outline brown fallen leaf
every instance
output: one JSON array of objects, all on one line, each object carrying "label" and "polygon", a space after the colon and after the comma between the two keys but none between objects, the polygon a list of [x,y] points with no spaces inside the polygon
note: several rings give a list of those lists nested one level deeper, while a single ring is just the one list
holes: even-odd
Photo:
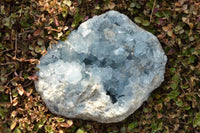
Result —
[{"label": "brown fallen leaf", "polygon": [[18,98],[16,96],[16,98],[12,100],[12,105],[15,106],[18,104],[18,99],[17,101]]},{"label": "brown fallen leaf", "polygon": [[21,95],[21,97],[24,93],[25,92],[21,84],[18,84],[16,88],[17,88],[19,95]]},{"label": "brown fallen leaf", "polygon": [[114,9],[115,7],[115,3],[112,2],[108,4],[108,8],[110,9]]},{"label": "brown fallen leaf", "polygon": [[34,37],[36,37],[40,34],[41,30],[39,29],[40,30],[36,30],[33,34]]}]

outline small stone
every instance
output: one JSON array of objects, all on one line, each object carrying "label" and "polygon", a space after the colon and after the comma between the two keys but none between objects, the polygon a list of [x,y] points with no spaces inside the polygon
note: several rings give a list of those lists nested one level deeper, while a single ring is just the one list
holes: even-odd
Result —
[{"label": "small stone", "polygon": [[39,76],[39,80],[35,82],[36,89],[48,107],[53,113],[70,118],[78,118],[88,120],[92,120],[104,123],[118,122],[123,120],[139,108],[148,97],[153,90],[160,86],[164,79],[165,67],[167,60],[167,58],[157,38],[152,34],[139,27],[135,24],[126,16],[116,11],[109,11],[99,16],[95,16],[80,25],[78,29],[71,32],[67,41],[62,42],[60,41],[57,45],[53,45],[53,49],[48,48],[48,52],[45,56],[41,57],[40,62],[41,63],[36,66],[41,69],[35,74]]}]

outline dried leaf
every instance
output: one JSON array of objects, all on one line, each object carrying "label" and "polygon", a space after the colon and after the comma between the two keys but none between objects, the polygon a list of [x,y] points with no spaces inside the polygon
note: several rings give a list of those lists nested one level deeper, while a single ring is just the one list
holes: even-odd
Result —
[{"label": "dried leaf", "polygon": [[67,120],[67,124],[69,125],[70,128],[73,124],[73,121],[71,120]]},{"label": "dried leaf", "polygon": [[173,32],[174,31],[170,30],[168,32],[167,30],[167,35],[171,37],[174,36]]},{"label": "dried leaf", "polygon": [[162,29],[166,32],[171,29],[169,26],[166,26],[162,27]]},{"label": "dried leaf", "polygon": [[66,132],[62,129],[59,129],[59,133],[64,133]]},{"label": "dried leaf", "polygon": [[157,118],[160,119],[162,118],[162,114],[161,113],[157,113]]},{"label": "dried leaf", "polygon": [[182,17],[182,21],[186,23],[190,22],[189,21],[189,19],[185,17]]},{"label": "dried leaf", "polygon": [[16,88],[17,88],[19,95],[21,95],[21,97],[24,93],[25,92],[21,84],[18,84]]},{"label": "dried leaf", "polygon": [[188,24],[192,30],[193,26],[194,27],[193,23],[188,23]]},{"label": "dried leaf", "polygon": [[112,2],[108,4],[108,8],[110,9],[114,9],[115,7],[115,3]]},{"label": "dried leaf", "polygon": [[66,127],[66,128],[70,126],[66,123],[60,123],[59,125],[62,127]]},{"label": "dried leaf", "polygon": [[183,6],[178,2],[177,3],[176,1],[175,6],[181,7],[179,6]]},{"label": "dried leaf", "polygon": [[17,115],[17,111],[13,111],[11,114],[12,119],[13,118]]},{"label": "dried leaf", "polygon": [[163,105],[164,104],[160,103],[156,105],[155,105],[154,109],[157,111],[161,111],[163,107]]},{"label": "dried leaf", "polygon": [[36,30],[33,34],[34,37],[36,37],[40,34],[41,30],[39,29],[40,30]]},{"label": "dried leaf", "polygon": [[12,100],[12,105],[15,106],[18,104],[18,99],[17,101],[18,98],[17,97]]}]

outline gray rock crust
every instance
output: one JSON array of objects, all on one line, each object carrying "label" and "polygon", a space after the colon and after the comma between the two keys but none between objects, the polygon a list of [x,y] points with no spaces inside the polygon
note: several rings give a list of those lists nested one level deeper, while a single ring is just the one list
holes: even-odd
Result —
[{"label": "gray rock crust", "polygon": [[103,123],[109,123],[122,121],[140,107],[144,101],[148,98],[151,92],[158,87],[163,82],[167,58],[157,38],[152,34],[139,27],[135,24],[126,16],[116,11],[109,11],[101,15],[93,17],[80,25],[77,30],[72,31],[69,36],[67,41],[61,42],[53,46],[53,49],[48,48],[48,53],[44,56],[41,57],[40,62],[37,66],[40,70],[35,74],[39,76],[39,80],[35,82],[36,89],[49,109],[54,113],[60,115],[70,118],[77,118],[97,121]]}]

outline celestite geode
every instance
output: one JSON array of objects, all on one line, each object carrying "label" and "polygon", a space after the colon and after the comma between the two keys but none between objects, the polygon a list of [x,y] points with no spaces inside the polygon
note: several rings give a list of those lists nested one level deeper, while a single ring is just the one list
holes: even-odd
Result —
[{"label": "celestite geode", "polygon": [[143,102],[147,99],[151,92],[159,86],[164,79],[165,67],[167,58],[157,38],[152,34],[142,29],[135,24],[126,16],[116,11],[109,11],[99,16],[95,16],[80,25],[78,29],[71,32],[67,41],[60,42],[51,49],[48,49],[48,53],[40,59],[40,63],[36,66],[41,69],[35,74],[39,76],[39,80],[35,82],[37,92],[39,93],[49,109],[54,113],[70,118],[77,118],[97,121],[103,123],[119,122],[127,117],[140,107]]}]

